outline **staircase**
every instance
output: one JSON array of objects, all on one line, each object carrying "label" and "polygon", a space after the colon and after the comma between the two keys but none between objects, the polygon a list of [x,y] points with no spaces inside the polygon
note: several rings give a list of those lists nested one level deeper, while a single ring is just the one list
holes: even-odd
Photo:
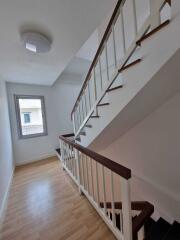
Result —
[{"label": "staircase", "polygon": [[86,148],[63,136],[59,136],[61,153],[60,159],[63,167],[78,187],[79,193],[85,196],[96,210],[115,236],[117,239],[124,240],[168,240],[168,239],[175,240],[180,240],[180,223],[175,222],[171,225],[161,218],[156,222],[152,221],[150,218],[154,211],[154,206],[150,203],[146,201],[132,201],[131,198],[130,186],[131,176],[131,170],[105,157],[98,154],[87,148]]},{"label": "staircase", "polygon": [[[150,203],[146,201],[133,201],[131,198],[131,191],[130,186],[132,175],[131,170],[87,148],[90,144],[95,146],[108,144],[113,140],[112,138],[120,135],[134,124],[152,111],[166,99],[180,89],[179,75],[172,75],[173,71],[179,72],[175,63],[179,58],[180,34],[179,27],[180,19],[179,15],[180,9],[180,2],[168,0],[146,0],[142,1],[134,0],[118,0],[117,4],[88,73],[72,111],[71,116],[73,121],[74,131],[74,138],[70,140],[68,135],[60,136],[60,143],[59,156],[64,169],[78,186],[79,193],[84,195],[97,211],[117,239],[126,240],[157,240],[180,239],[179,223],[175,222],[171,225],[161,218],[156,222],[152,222],[150,218],[154,211],[154,206]],[[112,134],[108,135],[107,129],[111,129]],[[119,125],[118,132],[116,126]],[[145,104],[138,104],[145,102]]]},{"label": "staircase", "polygon": [[153,223],[149,224],[147,221],[146,226],[146,235],[145,240],[176,240],[180,239],[180,223],[176,222],[176,221],[172,224],[169,223],[162,218],[158,218],[160,219],[157,222],[153,221]]},{"label": "staircase", "polygon": [[[143,228],[145,223],[153,213],[154,207],[149,202],[135,202],[131,201],[130,188],[131,170],[121,165],[74,142],[65,137],[61,136],[58,138],[60,139],[61,159],[63,167],[78,187],[79,193],[85,195],[86,197],[113,233],[117,239],[128,240],[136,239],[138,232]],[[134,210],[136,213],[136,217],[132,219]]]},{"label": "staircase", "polygon": [[[158,221],[154,221],[154,220],[150,218],[145,222],[144,227],[144,240],[176,240],[180,239],[180,223],[176,222],[175,220],[173,224],[168,223],[167,221],[162,218],[159,218]],[[136,211],[143,207],[141,206],[146,204],[146,206],[144,206],[144,210],[150,209],[149,210],[149,215],[151,215],[153,211],[153,206],[147,202],[148,203],[140,202],[133,202],[132,205],[132,209]],[[122,221],[120,213],[115,213],[116,223],[117,228],[121,230],[122,224],[121,220]],[[106,203],[108,209],[107,213],[110,219],[112,220],[112,210],[111,203]],[[115,203],[115,209],[122,209],[122,204],[120,203]],[[132,221],[136,220],[137,215],[135,213],[133,217],[132,216]],[[138,236],[134,234],[133,239],[138,239]],[[104,205],[102,202],[101,204],[100,204],[103,209]]]},{"label": "staircase", "polygon": [[[180,85],[178,80],[179,76],[175,77],[172,73],[178,70],[171,67],[169,71],[169,75],[164,76],[164,68],[175,55],[179,49],[180,33],[177,26],[179,21],[178,14],[180,10],[178,5],[178,1],[160,0],[145,0],[148,6],[141,8],[138,0],[117,1],[118,2],[95,57],[90,68],[73,109],[71,116],[73,120],[75,136],[79,140],[83,146],[88,146],[102,134],[106,133],[105,129],[110,127],[114,135],[116,134],[115,124],[120,123],[118,135],[126,131],[150,113],[159,106],[171,95],[180,88]],[[147,102],[146,107],[142,108],[139,102]],[[137,101],[136,112],[133,112],[133,105]],[[161,89],[165,86],[166,89],[162,92]],[[86,126],[91,125],[91,130]],[[143,9],[145,13],[145,17],[142,13]],[[135,115],[130,119],[129,115]],[[171,87],[173,81],[174,89]],[[113,140],[111,138],[107,144]],[[103,137],[107,141],[107,137]],[[124,122],[125,121],[128,117],[128,121]],[[164,78],[163,82],[160,80]],[[171,79],[171,85],[169,79]]]}]

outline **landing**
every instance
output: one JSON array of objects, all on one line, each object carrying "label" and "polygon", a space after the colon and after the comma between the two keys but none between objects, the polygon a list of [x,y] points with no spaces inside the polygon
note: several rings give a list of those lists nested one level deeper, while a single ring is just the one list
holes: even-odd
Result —
[{"label": "landing", "polygon": [[52,240],[89,240],[106,239],[110,240],[115,239],[112,234],[86,199],[85,197],[79,195],[76,187],[66,173],[62,169],[56,157],[21,167],[16,169],[10,194],[7,212],[1,234],[1,240]]}]

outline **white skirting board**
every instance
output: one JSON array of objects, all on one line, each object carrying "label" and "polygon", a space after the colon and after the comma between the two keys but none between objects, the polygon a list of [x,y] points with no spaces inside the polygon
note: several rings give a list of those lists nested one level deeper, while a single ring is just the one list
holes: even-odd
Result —
[{"label": "white skirting board", "polygon": [[1,206],[0,207],[0,231],[2,227],[2,226],[5,216],[7,207],[9,194],[11,185],[13,179],[14,173],[14,168],[10,177],[8,185],[6,191],[4,195],[4,198]]},{"label": "white skirting board", "polygon": [[30,159],[31,160],[24,161],[20,163],[15,163],[15,166],[19,166],[24,165],[35,162],[39,161],[44,160],[47,158],[55,157],[56,155],[55,151],[54,153],[53,151],[52,153],[44,155],[42,155],[36,158]]}]

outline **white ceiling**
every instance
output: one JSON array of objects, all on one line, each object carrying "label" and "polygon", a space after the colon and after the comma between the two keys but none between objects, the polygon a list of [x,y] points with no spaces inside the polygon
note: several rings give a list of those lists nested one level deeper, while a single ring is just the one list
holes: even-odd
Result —
[{"label": "white ceiling", "polygon": [[[33,84],[52,85],[70,61],[108,13],[117,0],[37,0],[1,0],[0,17],[0,27],[1,31],[0,44],[0,53],[1,57],[0,62],[0,75],[8,81],[15,82]],[[39,31],[51,37],[53,42],[52,48],[50,52],[45,54],[34,54],[24,49],[20,39],[20,32],[25,31],[26,30],[34,30]]]},{"label": "white ceiling", "polygon": [[57,80],[64,80],[64,76],[69,74],[72,75],[76,75],[77,79],[76,77],[75,80],[78,79],[78,82],[80,78],[83,82],[92,62],[98,47],[98,42],[99,44],[98,37],[98,30],[96,29],[86,42],[83,45],[77,53],[75,57],[73,57],[73,58],[66,67]]},{"label": "white ceiling", "polygon": [[76,57],[74,57],[70,63],[69,65],[68,63],[68,65],[63,72],[65,74],[73,74],[78,75],[81,79],[86,74],[87,74],[88,71],[90,67],[91,63],[91,61],[88,61],[88,60]]},{"label": "white ceiling", "polygon": [[78,57],[89,61],[93,61],[95,55],[98,47],[99,45],[99,34],[98,29],[96,29],[86,42],[84,44],[81,48],[76,55]]}]

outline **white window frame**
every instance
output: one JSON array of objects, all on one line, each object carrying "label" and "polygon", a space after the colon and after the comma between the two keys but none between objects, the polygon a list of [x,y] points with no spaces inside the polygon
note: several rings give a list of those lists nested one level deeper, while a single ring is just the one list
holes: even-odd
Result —
[{"label": "white window frame", "polygon": [[[45,107],[45,101],[44,96],[26,95],[16,95],[16,94],[14,95],[15,107],[17,123],[17,127],[18,135],[19,139],[26,139],[31,138],[44,136],[48,135],[47,126],[46,116]],[[43,132],[41,133],[33,134],[23,135],[22,132],[22,126],[20,112],[19,99],[37,99],[41,101],[42,121],[43,119]]]}]

